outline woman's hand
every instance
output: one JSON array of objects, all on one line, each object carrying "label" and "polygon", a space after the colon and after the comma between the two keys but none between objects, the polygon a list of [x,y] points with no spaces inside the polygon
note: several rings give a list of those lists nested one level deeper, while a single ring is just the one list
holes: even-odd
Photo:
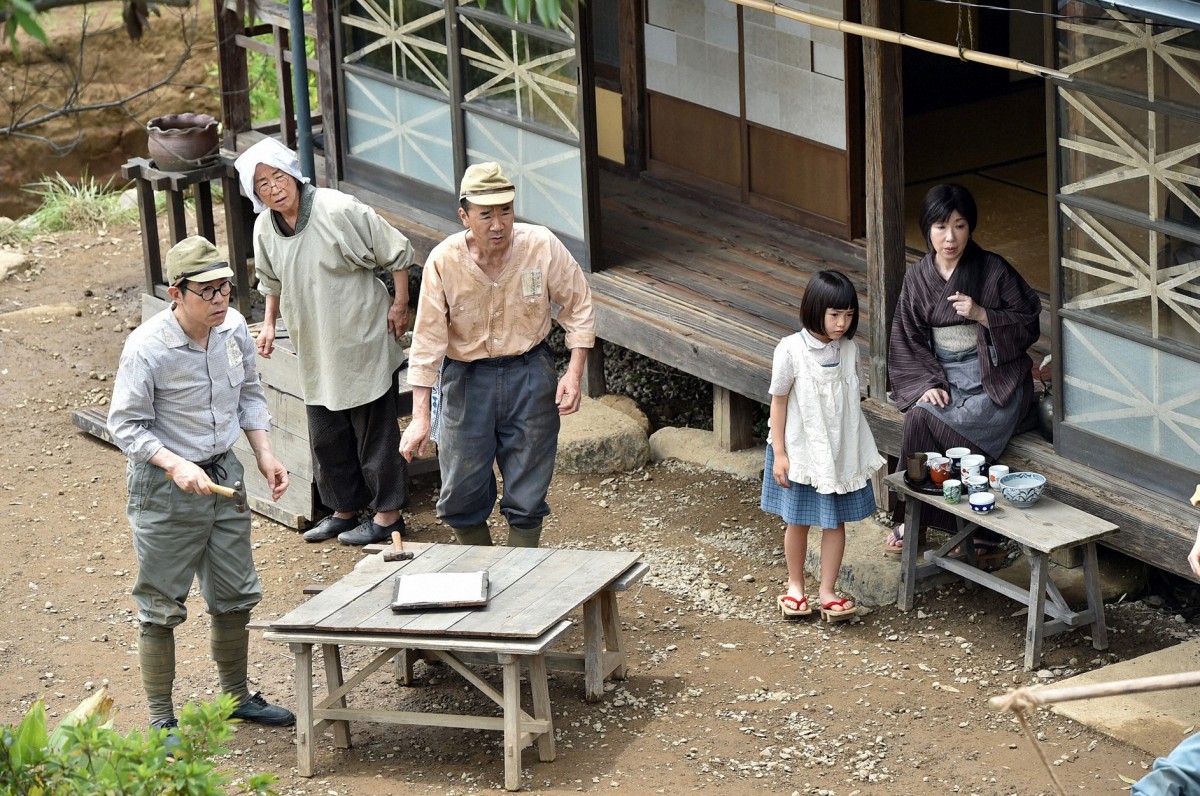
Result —
[{"label": "woman's hand", "polygon": [[790,467],[790,463],[787,454],[777,450],[774,459],[772,473],[775,480],[782,488],[786,489],[790,488],[791,483],[788,477]]},{"label": "woman's hand", "polygon": [[956,314],[964,318],[986,325],[987,319],[986,311],[981,307],[968,295],[957,292],[947,297],[947,301],[951,302]]},{"label": "woman's hand", "polygon": [[930,388],[920,397],[919,402],[925,402],[930,403],[940,408],[944,408],[950,403],[950,396],[947,390],[939,388]]}]

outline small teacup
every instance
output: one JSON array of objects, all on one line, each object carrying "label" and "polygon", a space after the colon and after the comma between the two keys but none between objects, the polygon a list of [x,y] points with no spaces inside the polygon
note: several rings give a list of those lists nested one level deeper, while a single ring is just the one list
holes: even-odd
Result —
[{"label": "small teacup", "polygon": [[983,475],[973,475],[965,479],[968,494],[973,494],[988,491],[988,477]]},{"label": "small teacup", "polygon": [[995,508],[995,496],[989,492],[979,492],[970,495],[968,499],[970,506],[976,513],[987,514]]},{"label": "small teacup", "polygon": [[944,481],[942,485],[943,495],[947,503],[956,504],[960,502],[962,491],[962,483],[956,479],[949,479]]},{"label": "small teacup", "polygon": [[965,482],[968,477],[984,474],[982,470],[985,461],[985,457],[978,454],[969,454],[961,457],[959,470],[961,479]]},{"label": "small teacup", "polygon": [[992,465],[988,470],[989,485],[991,489],[998,489],[998,484],[999,480],[1010,472],[1010,467],[1003,465]]},{"label": "small teacup", "polygon": [[971,449],[964,447],[953,447],[946,450],[944,455],[951,460],[953,473],[958,471],[963,457],[971,454]]},{"label": "small teacup", "polygon": [[923,481],[926,476],[926,470],[925,466],[927,458],[926,453],[916,453],[907,457],[907,475],[910,481],[915,483]]}]

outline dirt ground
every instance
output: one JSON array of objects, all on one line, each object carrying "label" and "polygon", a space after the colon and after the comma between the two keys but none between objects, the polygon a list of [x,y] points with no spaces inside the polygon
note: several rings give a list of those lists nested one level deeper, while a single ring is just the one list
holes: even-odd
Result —
[{"label": "dirt ground", "polygon": [[[918,597],[918,611],[878,608],[854,623],[782,622],[774,605],[784,579],[780,528],[757,509],[758,484],[667,463],[619,476],[558,476],[551,492],[554,513],[544,540],[559,546],[640,549],[653,568],[643,587],[620,597],[631,672],[597,704],[584,703],[582,677],[560,673],[550,684],[559,756],[542,764],[533,749],[524,752],[524,786],[535,792],[889,794],[1039,794],[1053,791],[1049,779],[1012,718],[989,710],[987,699],[1017,685],[1047,681],[1161,648],[1192,636],[1191,626],[1136,601],[1108,606],[1111,649],[1097,653],[1083,632],[1050,637],[1041,674],[1021,671],[1024,617],[989,594],[953,586]],[[122,732],[146,722],[137,664],[134,606],[129,594],[136,566],[125,516],[124,459],[115,448],[72,428],[72,410],[107,403],[122,341],[138,317],[142,270],[137,229],[127,228],[37,240],[23,247],[35,269],[0,283],[0,432],[8,442],[0,450],[0,568],[9,574],[0,581],[0,721],[15,723],[39,697],[58,716],[106,682],[120,711],[116,725]],[[467,794],[499,789],[503,778],[499,733],[356,724],[352,750],[334,750],[330,737],[320,740],[315,778],[297,777],[293,730],[240,726],[224,767],[236,773],[273,772],[283,795]],[[254,618],[278,617],[302,601],[304,585],[331,582],[350,570],[361,551],[334,543],[305,544],[295,532],[256,515],[253,533],[265,598]],[[1151,763],[1147,755],[1045,711],[1034,717],[1039,742],[1068,793],[1119,793]],[[416,687],[398,687],[385,666],[352,702],[450,709],[477,701],[454,673],[418,664]],[[179,630],[177,701],[211,698],[215,683],[201,598],[194,593],[191,618]],[[253,637],[251,651],[252,685],[274,701],[293,704],[293,667],[287,650]],[[408,519],[416,541],[450,541],[431,511],[437,479],[418,479]]]}]

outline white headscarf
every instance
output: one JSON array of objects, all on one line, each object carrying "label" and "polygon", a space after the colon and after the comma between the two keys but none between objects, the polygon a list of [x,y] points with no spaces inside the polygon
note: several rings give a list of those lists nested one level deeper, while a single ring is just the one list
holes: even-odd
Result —
[{"label": "white headscarf", "polygon": [[258,164],[265,164],[281,170],[296,178],[300,183],[309,183],[310,179],[303,175],[297,154],[272,138],[266,138],[251,146],[235,160],[234,166],[238,172],[243,194],[251,200],[255,214],[265,211],[267,207],[259,198],[254,189],[254,176]]}]

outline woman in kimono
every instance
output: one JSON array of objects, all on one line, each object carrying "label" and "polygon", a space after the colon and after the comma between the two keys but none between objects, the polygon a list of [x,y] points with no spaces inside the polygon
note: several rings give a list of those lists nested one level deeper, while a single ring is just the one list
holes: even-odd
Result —
[{"label": "woman in kimono", "polygon": [[[903,464],[912,453],[966,447],[996,461],[1033,402],[1032,362],[1026,350],[1039,339],[1040,297],[1002,256],[984,250],[971,239],[977,222],[977,207],[971,194],[959,184],[944,184],[933,187],[925,197],[920,224],[930,252],[906,273],[891,328],[888,365],[894,401],[905,413],[900,459]],[[902,549],[903,525],[899,525],[888,538],[887,549],[893,553]]]}]

